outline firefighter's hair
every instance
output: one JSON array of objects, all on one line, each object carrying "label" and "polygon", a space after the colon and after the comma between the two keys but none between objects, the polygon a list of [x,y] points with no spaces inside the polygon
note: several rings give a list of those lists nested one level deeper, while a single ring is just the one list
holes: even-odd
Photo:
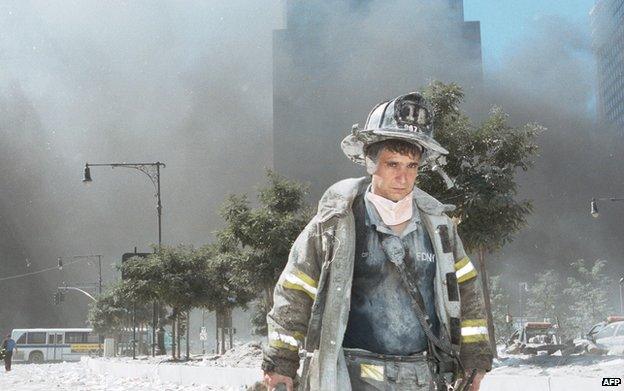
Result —
[{"label": "firefighter's hair", "polygon": [[421,147],[412,143],[406,141],[395,139],[390,139],[371,144],[365,147],[364,150],[365,156],[369,157],[375,164],[378,160],[379,155],[383,149],[403,155],[415,157],[420,157],[422,153]]}]

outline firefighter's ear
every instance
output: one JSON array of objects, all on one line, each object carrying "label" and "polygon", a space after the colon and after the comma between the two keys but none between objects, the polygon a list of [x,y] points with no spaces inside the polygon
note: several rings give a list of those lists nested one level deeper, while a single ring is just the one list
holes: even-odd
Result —
[{"label": "firefighter's ear", "polygon": [[372,160],[369,156],[366,156],[365,158],[365,162],[366,170],[369,175],[373,175],[377,170],[377,163]]}]

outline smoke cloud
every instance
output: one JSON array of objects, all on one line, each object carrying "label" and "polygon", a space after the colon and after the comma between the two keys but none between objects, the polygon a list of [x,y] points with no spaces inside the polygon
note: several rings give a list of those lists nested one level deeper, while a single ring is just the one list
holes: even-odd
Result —
[{"label": "smoke cloud", "polygon": [[[164,162],[168,166],[162,170],[163,234],[164,244],[189,243],[200,245],[209,242],[218,226],[217,208],[228,193],[249,191],[264,178],[264,167],[271,167],[271,31],[281,25],[279,5],[266,1],[202,2],[27,2],[11,1],[0,4],[0,54],[3,65],[0,75],[0,212],[2,228],[0,278],[54,266],[59,255],[67,262],[74,255],[103,254],[105,282],[117,278],[111,265],[119,262],[122,252],[145,251],[157,240],[157,230],[155,189],[147,176],[132,169],[92,167],[93,184],[86,188],[81,182],[84,163],[137,162]],[[53,307],[50,297],[60,283],[76,284],[97,282],[97,267],[84,262],[55,271],[2,283],[1,328],[85,324],[86,298],[68,295],[66,306]]]}]

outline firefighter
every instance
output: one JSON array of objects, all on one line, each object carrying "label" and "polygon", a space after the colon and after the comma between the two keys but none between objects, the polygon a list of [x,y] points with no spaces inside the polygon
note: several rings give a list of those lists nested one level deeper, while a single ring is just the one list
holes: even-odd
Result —
[{"label": "firefighter", "polygon": [[415,186],[419,170],[426,168],[437,170],[448,152],[433,138],[433,116],[428,102],[418,93],[409,93],[378,105],[370,112],[364,129],[355,128],[340,144],[348,159],[366,167],[368,177],[345,179],[331,186],[320,200],[317,213],[296,240],[274,292],[274,305],[267,317],[269,333],[262,366],[265,382],[271,390],[282,384],[289,390],[409,390],[478,389],[484,373],[491,369],[492,359],[482,292],[475,267],[465,253],[454,222],[444,213],[453,210],[453,205],[445,205]]}]

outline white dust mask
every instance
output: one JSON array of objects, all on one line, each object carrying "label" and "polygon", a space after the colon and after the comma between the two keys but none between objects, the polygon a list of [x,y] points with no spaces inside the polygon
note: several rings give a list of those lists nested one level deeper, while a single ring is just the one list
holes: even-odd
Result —
[{"label": "white dust mask", "polygon": [[413,212],[413,192],[411,192],[397,203],[369,191],[366,194],[367,199],[374,205],[381,218],[386,225],[391,226],[400,224],[411,219]]}]

